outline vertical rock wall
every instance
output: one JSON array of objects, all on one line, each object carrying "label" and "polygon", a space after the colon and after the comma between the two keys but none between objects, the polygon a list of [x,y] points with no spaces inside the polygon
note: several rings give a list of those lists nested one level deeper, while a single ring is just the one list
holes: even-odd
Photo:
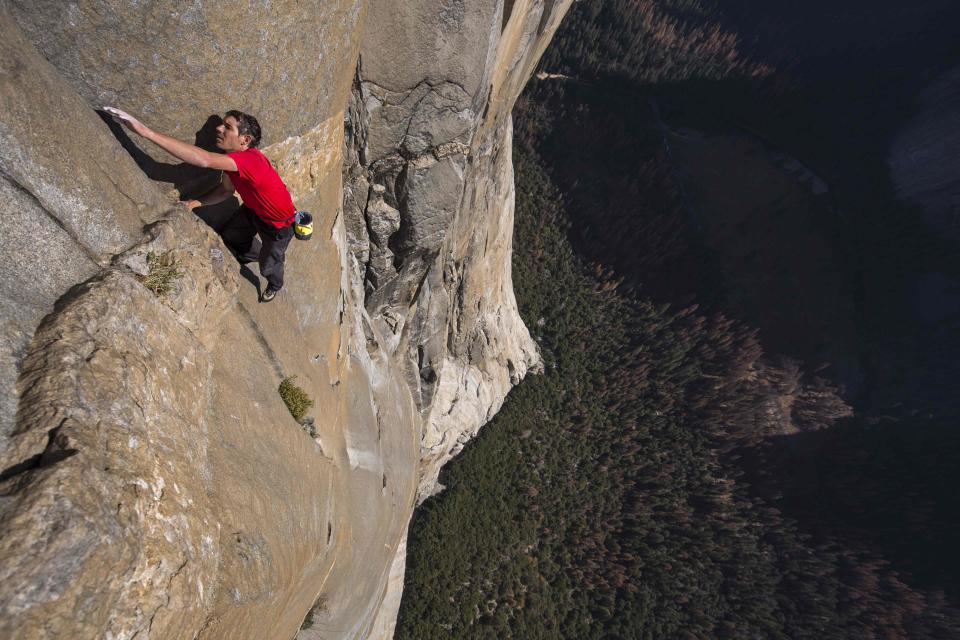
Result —
[{"label": "vertical rock wall", "polygon": [[[513,193],[509,109],[569,3],[536,0],[504,2],[341,0],[315,5],[292,2],[167,2],[135,4],[96,0],[62,3],[10,1],[0,4],[0,182],[4,251],[10,263],[0,281],[0,302],[5,340],[0,375],[0,636],[22,638],[290,638],[314,603],[323,603],[303,637],[390,637],[399,600],[407,524],[416,501],[435,491],[438,469],[498,409],[510,387],[539,362],[535,347],[517,314],[510,281]],[[287,286],[276,302],[262,306],[214,232],[177,206],[175,193],[146,177],[92,109],[106,102],[128,109],[159,130],[189,139],[209,115],[234,107],[256,113],[265,127],[265,148],[301,206],[315,214],[315,240],[291,247]],[[313,397],[316,438],[292,421],[275,390],[281,379],[291,375]],[[176,258],[180,272],[169,295],[157,297],[142,285],[149,253]],[[179,168],[170,158],[145,145],[159,177]]]},{"label": "vertical rock wall", "polygon": [[[384,338],[378,345],[399,360],[422,418],[418,502],[442,489],[438,482],[439,470],[497,412],[511,386],[541,364],[536,347],[518,313],[512,288],[511,269],[514,194],[510,110],[571,2],[519,1],[486,9],[465,3],[426,0],[399,18],[389,2],[372,3],[347,126],[343,209],[353,266],[351,273],[356,289],[363,288],[366,310]],[[391,638],[402,593],[406,537],[391,567],[390,579],[373,631],[373,637]],[[437,42],[419,40],[417,26],[427,23]],[[391,55],[398,43],[405,56]]]},{"label": "vertical rock wall", "polygon": [[345,175],[344,217],[354,265],[352,277],[363,288],[366,311],[385,339],[379,346],[403,361],[410,389],[424,419],[420,500],[436,491],[438,470],[498,409],[509,388],[540,363],[536,347],[518,315],[510,277],[514,196],[510,111],[570,2],[522,1],[504,4],[431,0],[399,4],[382,0],[371,2],[349,117]]},{"label": "vertical rock wall", "polygon": [[926,219],[932,228],[954,240],[960,239],[960,181],[947,158],[951,157],[960,142],[960,68],[954,68],[938,78],[919,95],[916,114],[904,129],[893,139],[888,156],[890,175],[898,196],[905,201],[920,207]]}]

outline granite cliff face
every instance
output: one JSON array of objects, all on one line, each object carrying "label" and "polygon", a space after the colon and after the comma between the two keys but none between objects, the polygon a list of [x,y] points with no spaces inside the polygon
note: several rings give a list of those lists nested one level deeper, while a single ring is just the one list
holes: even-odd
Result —
[{"label": "granite cliff face", "polygon": [[888,160],[891,178],[898,196],[903,200],[919,207],[929,225],[938,232],[954,240],[960,240],[960,182],[951,162],[960,139],[960,67],[955,67],[942,75],[921,92],[917,99],[916,112],[906,127],[895,136],[889,149]]},{"label": "granite cliff face", "polygon": [[[510,276],[513,194],[510,109],[571,0],[464,2],[460,0],[336,0],[318,5],[278,2],[130,4],[99,0],[63,3],[8,1],[0,4],[0,181],[5,269],[0,285],[4,337],[0,375],[0,636],[23,638],[290,638],[315,602],[324,602],[302,637],[390,637],[399,601],[407,524],[416,501],[436,491],[438,470],[498,409],[510,387],[540,363],[536,348],[517,313]],[[211,228],[179,206],[167,180],[187,194],[216,185],[218,175],[187,170],[153,148],[126,149],[93,108],[116,103],[158,129],[189,140],[208,116],[234,107],[256,113],[265,127],[264,146],[302,208],[315,213],[315,240],[291,247],[285,292],[270,305],[257,305],[257,293]],[[291,418],[275,389],[290,374],[313,397],[314,438]],[[175,258],[180,273],[170,293],[159,297],[142,285],[150,254]]]}]

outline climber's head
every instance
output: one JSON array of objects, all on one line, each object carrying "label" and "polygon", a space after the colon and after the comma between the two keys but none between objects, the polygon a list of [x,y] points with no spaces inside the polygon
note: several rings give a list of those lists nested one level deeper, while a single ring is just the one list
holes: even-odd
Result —
[{"label": "climber's head", "polygon": [[257,147],[260,141],[261,135],[260,125],[253,116],[236,110],[226,112],[222,124],[217,127],[217,146],[221,149],[228,152],[239,151]]}]

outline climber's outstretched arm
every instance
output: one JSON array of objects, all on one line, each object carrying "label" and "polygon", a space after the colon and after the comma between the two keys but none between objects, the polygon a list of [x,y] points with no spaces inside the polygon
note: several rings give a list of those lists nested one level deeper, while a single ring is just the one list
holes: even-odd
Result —
[{"label": "climber's outstretched arm", "polygon": [[211,168],[229,171],[237,171],[237,166],[234,160],[223,154],[213,153],[174,138],[152,130],[137,119],[122,110],[111,107],[103,107],[105,111],[120,120],[125,126],[139,135],[159,146],[169,153],[188,164],[204,168]]}]

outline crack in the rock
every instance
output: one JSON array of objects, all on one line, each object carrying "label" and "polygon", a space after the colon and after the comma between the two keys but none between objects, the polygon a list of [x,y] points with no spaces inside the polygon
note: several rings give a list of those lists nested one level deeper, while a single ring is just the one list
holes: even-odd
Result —
[{"label": "crack in the rock", "polygon": [[[171,598],[170,591],[173,581],[181,572],[188,563],[188,559],[184,559],[182,563],[172,572],[167,582],[165,593],[166,597],[165,602],[161,603],[153,612],[146,627],[147,636],[149,636],[157,614],[163,609],[168,608]],[[132,637],[131,640],[136,637],[145,629],[140,628]],[[162,561],[158,564],[158,568],[162,565]]]},{"label": "crack in the rock", "polygon": [[[423,79],[411,88],[397,91],[390,89],[371,80],[362,80],[360,84],[367,84],[381,89],[383,93],[383,98],[370,91],[384,105],[392,107],[401,107],[408,97],[425,85],[430,89],[421,96],[409,110],[409,116],[405,117],[406,123],[403,134],[398,144],[402,146],[408,137],[414,116],[425,99],[435,93],[441,97],[445,97],[437,89],[443,86],[448,85],[458,88],[468,100],[472,101],[473,97],[462,84],[449,80],[445,80],[437,82],[432,82],[428,79]],[[458,109],[454,106],[445,105],[438,108],[438,111],[448,111],[455,114],[470,110],[469,106],[463,109]],[[403,96],[398,100],[394,100],[394,96]],[[415,157],[419,157],[429,154],[425,153]],[[361,87],[361,98],[363,92]],[[452,140],[445,143],[453,142]]]},{"label": "crack in the rock", "polygon": [[0,177],[4,178],[10,184],[18,191],[34,202],[40,210],[44,212],[52,222],[64,232],[96,266],[103,267],[107,265],[108,259],[99,255],[86,245],[73,230],[69,228],[51,211],[44,205],[37,195],[19,181],[0,167]]},{"label": "crack in the rock", "polygon": [[[124,190],[114,177],[113,173],[105,169],[98,164],[98,167],[109,182],[113,185],[117,192],[126,198],[138,211],[141,207],[146,206],[147,203],[137,201]],[[141,220],[143,222],[142,217]]]},{"label": "crack in the rock", "polygon": [[[466,89],[462,84],[448,79],[432,82],[427,77],[416,83],[414,86],[406,89],[395,90],[379,84],[374,81],[367,79],[362,80],[362,83],[371,85],[383,90],[387,94],[404,94],[404,100],[412,93],[424,85],[426,85],[432,89],[436,89],[444,85],[451,85],[460,89],[468,98],[472,98],[471,94]],[[399,103],[392,104],[389,106],[399,106],[403,101],[402,99]]]},{"label": "crack in the rock", "polygon": [[399,142],[399,147],[403,147],[409,135],[410,129],[413,123],[414,118],[420,106],[427,97],[431,95],[433,91],[433,86],[431,90],[426,92],[416,103],[410,111],[410,114],[407,120],[406,126]]},{"label": "crack in the rock", "polygon": [[241,302],[237,302],[237,307],[246,321],[249,327],[254,333],[255,337],[267,356],[275,372],[280,379],[284,378],[283,368],[278,356],[271,346],[250,312]]}]

